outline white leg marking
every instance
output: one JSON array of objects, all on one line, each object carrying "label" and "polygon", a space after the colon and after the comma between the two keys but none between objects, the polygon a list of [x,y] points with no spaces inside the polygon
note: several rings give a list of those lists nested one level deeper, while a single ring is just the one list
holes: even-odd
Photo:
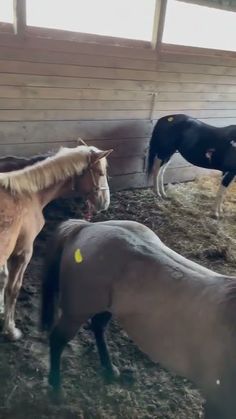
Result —
[{"label": "white leg marking", "polygon": [[18,296],[22,283],[24,273],[29,262],[32,254],[31,248],[29,251],[24,251],[16,257],[16,254],[14,260],[9,262],[9,277],[8,282],[6,287],[5,298],[5,311],[3,329],[3,333],[11,340],[15,340],[19,339],[22,335],[21,331],[15,327],[15,308]]},{"label": "white leg marking", "polygon": [[155,158],[153,173],[153,186],[154,192],[157,196],[161,196],[160,193],[158,180],[159,172],[161,164],[161,160],[157,158]]},{"label": "white leg marking", "polygon": [[0,268],[0,315],[4,315],[4,302],[5,288],[7,283],[8,277],[8,272],[7,263]]},{"label": "white leg marking", "polygon": [[164,174],[170,162],[170,160],[164,164],[163,165],[160,170],[160,176],[158,177],[159,181],[159,189],[162,197],[165,198],[167,197],[164,186]]},{"label": "white leg marking", "polygon": [[216,199],[215,214],[218,219],[221,214],[222,210],[222,205],[223,201],[226,191],[227,188],[221,184],[218,191]]}]

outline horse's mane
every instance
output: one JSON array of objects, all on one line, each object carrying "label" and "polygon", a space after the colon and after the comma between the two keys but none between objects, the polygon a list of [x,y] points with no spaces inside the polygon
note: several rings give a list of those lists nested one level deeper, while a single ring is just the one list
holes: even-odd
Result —
[{"label": "horse's mane", "polygon": [[49,153],[34,155],[36,156],[28,157],[8,156],[0,158],[0,173],[6,172],[10,172],[15,170],[19,170],[31,165],[37,162],[44,160],[53,154],[52,152],[47,152]]},{"label": "horse's mane", "polygon": [[89,163],[89,158],[91,150],[98,151],[95,147],[90,147],[82,145],[74,148],[66,148],[62,147],[55,155],[46,158],[22,169],[4,173],[0,173],[0,186],[10,190],[11,192],[20,194],[23,193],[36,193],[36,192],[51,186],[60,181],[63,181],[75,175],[81,174],[87,167]]}]

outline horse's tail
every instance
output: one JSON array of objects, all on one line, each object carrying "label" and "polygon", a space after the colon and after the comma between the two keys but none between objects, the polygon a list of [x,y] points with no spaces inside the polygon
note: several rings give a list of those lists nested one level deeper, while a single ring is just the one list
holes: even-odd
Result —
[{"label": "horse's tail", "polygon": [[49,331],[52,327],[54,323],[58,297],[59,293],[59,276],[62,254],[66,241],[71,234],[72,233],[78,233],[88,222],[81,220],[69,220],[59,225],[53,238],[48,243],[47,247],[49,251],[45,259],[43,275],[42,288],[41,313],[41,331]]}]

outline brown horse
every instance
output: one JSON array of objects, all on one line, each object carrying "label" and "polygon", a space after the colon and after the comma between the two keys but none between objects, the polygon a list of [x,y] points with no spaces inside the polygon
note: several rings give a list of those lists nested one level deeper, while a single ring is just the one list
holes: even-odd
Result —
[{"label": "brown horse", "polygon": [[16,328],[14,319],[16,302],[22,283],[23,275],[32,255],[34,240],[44,225],[43,208],[50,202],[59,197],[74,197],[79,196],[87,200],[90,206],[97,211],[108,209],[110,197],[106,174],[106,158],[112,150],[102,151],[96,148],[85,145],[81,145],[74,148],[61,148],[55,155],[32,158],[32,165],[27,159],[18,159],[21,169],[11,171],[17,164],[17,159],[11,158],[0,161],[0,168],[7,170],[8,164],[10,171],[0,173],[0,311],[4,315],[3,332],[7,337],[13,340],[20,338],[21,334],[20,330]]},{"label": "brown horse", "polygon": [[[114,315],[135,343],[153,360],[160,363],[167,368],[195,382],[202,390],[206,396],[205,419],[235,419],[236,415],[235,387],[236,383],[236,313],[236,277],[226,277],[203,267],[181,256],[164,245],[150,229],[138,223],[130,221],[111,221],[92,224],[82,220],[70,220],[60,225],[50,245],[51,253],[45,265],[42,304],[42,325],[44,330],[49,330],[54,325],[50,338],[50,367],[49,382],[56,391],[60,388],[60,356],[67,342],[73,338],[81,325],[90,318],[102,365],[110,376],[118,374],[111,362],[104,338],[104,331],[110,318]],[[58,321],[54,320],[59,295],[61,314]]]}]

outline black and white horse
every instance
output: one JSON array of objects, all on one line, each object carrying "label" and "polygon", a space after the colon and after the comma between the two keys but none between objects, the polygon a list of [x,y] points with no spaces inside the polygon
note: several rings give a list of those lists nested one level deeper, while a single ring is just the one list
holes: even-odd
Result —
[{"label": "black and white horse", "polygon": [[217,218],[220,214],[222,209],[222,204],[225,192],[227,188],[233,180],[236,174],[236,125],[232,125],[224,127],[215,127],[183,114],[169,115],[158,120],[153,131],[149,146],[148,161],[148,174],[153,176],[155,193],[162,198],[166,197],[163,180],[165,170],[173,154],[177,151],[189,162],[194,165],[204,168],[218,170],[222,172],[222,178],[220,187],[217,195],[215,211]]}]

